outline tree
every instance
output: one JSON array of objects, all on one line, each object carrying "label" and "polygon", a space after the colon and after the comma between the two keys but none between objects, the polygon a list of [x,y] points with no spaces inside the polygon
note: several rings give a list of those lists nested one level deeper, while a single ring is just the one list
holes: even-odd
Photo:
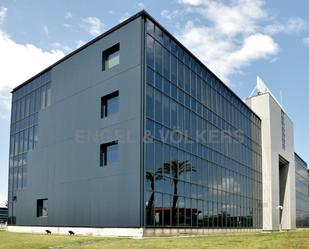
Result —
[{"label": "tree", "polygon": [[151,188],[152,192],[150,197],[149,198],[147,205],[147,224],[151,224],[152,222],[153,216],[153,212],[154,194],[154,182],[159,179],[162,179],[162,176],[157,174],[158,173],[154,174],[150,172],[146,172],[146,180],[151,182]]},{"label": "tree", "polygon": [[186,172],[195,172],[196,170],[194,166],[191,167],[191,165],[189,161],[178,162],[178,160],[172,160],[172,161],[164,163],[164,165],[163,169],[161,168],[158,169],[159,173],[163,174],[172,175],[173,179],[173,184],[174,188],[173,192],[172,211],[172,222],[174,226],[177,222],[177,211],[176,207],[179,196],[178,195],[178,188],[179,176],[185,173]]},{"label": "tree", "polygon": [[151,224],[152,222],[152,217],[153,215],[152,210],[154,199],[154,174],[150,172],[146,172],[146,180],[151,182],[151,187],[152,191],[148,201],[146,205],[146,222],[147,224]]},{"label": "tree", "polygon": [[147,216],[147,220],[148,224],[151,223],[153,216],[152,212],[153,208],[154,196],[154,182],[158,180],[164,180],[164,176],[167,175],[171,175],[173,178],[173,184],[174,188],[173,190],[172,213],[172,222],[174,226],[177,222],[176,207],[178,199],[178,188],[179,176],[185,173],[186,172],[191,172],[191,171],[195,172],[196,170],[194,166],[191,167],[190,161],[186,161],[180,162],[177,160],[173,160],[171,161],[165,162],[162,167],[159,168],[155,174],[154,174],[150,172],[146,172],[146,179],[151,182],[151,185],[152,193],[149,199],[148,203]]}]

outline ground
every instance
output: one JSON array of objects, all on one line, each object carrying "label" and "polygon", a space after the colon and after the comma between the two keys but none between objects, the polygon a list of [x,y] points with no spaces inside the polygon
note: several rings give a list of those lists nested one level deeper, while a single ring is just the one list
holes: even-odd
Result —
[{"label": "ground", "polygon": [[156,238],[135,239],[123,238],[110,238],[94,237],[72,236],[50,235],[43,235],[14,233],[0,231],[0,249],[41,249],[45,248],[58,249],[64,249],[68,248],[73,249],[78,248],[93,249],[106,248],[113,249],[119,248],[123,249],[138,248],[169,248],[173,249],[178,248],[186,248],[225,249],[273,249],[309,249],[309,231],[286,232],[276,233],[241,234],[226,234],[190,237]]}]

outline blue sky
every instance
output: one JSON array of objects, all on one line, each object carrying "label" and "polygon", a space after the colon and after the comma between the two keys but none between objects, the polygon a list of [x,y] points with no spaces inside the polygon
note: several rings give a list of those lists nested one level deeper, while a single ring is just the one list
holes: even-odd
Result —
[{"label": "blue sky", "polygon": [[287,1],[241,0],[233,0],[227,1],[221,0],[150,0],[140,1],[124,0],[104,1],[96,0],[90,1],[30,0],[26,1],[12,0],[0,0],[0,142],[0,207],[5,202],[7,193],[7,179],[8,157],[10,101],[10,92],[12,88],[86,42],[142,9],[145,9],[182,42],[233,89],[242,98],[248,97],[254,87],[258,75],[264,80],[273,93],[281,102],[294,123],[295,137],[295,150],[309,163],[309,134],[307,130],[309,119],[309,113],[305,103],[309,90],[309,18],[307,14],[309,7],[309,2],[304,0]]}]

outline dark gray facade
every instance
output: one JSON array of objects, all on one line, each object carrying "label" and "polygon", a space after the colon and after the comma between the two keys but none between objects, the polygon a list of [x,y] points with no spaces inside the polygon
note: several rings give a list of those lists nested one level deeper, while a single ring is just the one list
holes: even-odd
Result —
[{"label": "dark gray facade", "polygon": [[295,153],[295,161],[296,171],[295,175],[296,179],[296,227],[299,228],[308,228],[309,226],[309,173],[307,164],[300,156]]},{"label": "dark gray facade", "polygon": [[[139,16],[119,27],[90,45],[86,46],[78,52],[52,67],[46,72],[13,91],[12,126],[15,143],[11,142],[11,152],[10,163],[9,196],[9,211],[11,224],[22,225],[75,226],[110,227],[140,227],[141,164],[140,160],[141,148],[140,138],[141,134],[141,110],[142,32],[143,18]],[[45,74],[51,87],[50,96],[50,105],[43,109],[38,107],[34,120],[32,125],[32,117],[25,114],[15,114],[14,110],[30,96],[30,102],[35,102],[41,98],[32,98],[31,91],[42,93],[38,88],[45,83]],[[117,165],[100,167],[100,144],[117,139],[121,141],[122,131],[129,133],[136,140],[129,143],[120,143],[119,148],[119,161]],[[101,97],[115,91],[119,90],[119,112],[112,116],[101,119],[100,112]],[[102,71],[102,51],[120,42],[120,64],[108,70]],[[37,217],[37,200],[48,199],[48,216],[42,217]],[[32,134],[24,139],[24,130],[34,125],[38,127],[33,139]],[[36,145],[30,145],[34,139]],[[28,183],[23,185],[18,182]],[[15,115],[19,117],[13,119]],[[15,151],[18,145],[19,149]]]},{"label": "dark gray facade", "polygon": [[[222,228],[262,228],[261,121],[235,94],[150,16],[145,12],[141,12],[77,50],[30,80],[13,90],[9,176],[9,223],[15,225],[73,226],[86,227],[199,227]],[[117,93],[117,112],[112,115],[107,114],[109,100],[104,97]],[[105,157],[109,147],[117,144],[117,153],[113,152],[113,165],[109,165]],[[118,57],[111,55],[109,63],[102,62],[110,57],[103,52],[116,47],[120,49]]]}]

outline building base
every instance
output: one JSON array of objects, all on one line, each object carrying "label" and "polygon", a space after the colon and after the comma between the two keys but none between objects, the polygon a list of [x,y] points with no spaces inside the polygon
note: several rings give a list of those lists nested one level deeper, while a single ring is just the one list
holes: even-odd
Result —
[{"label": "building base", "polygon": [[5,224],[0,224],[0,230],[6,230],[7,229],[7,225]]},{"label": "building base", "polygon": [[124,237],[143,238],[143,228],[97,228],[75,227],[51,227],[45,226],[47,227],[39,226],[8,226],[6,230],[10,232],[29,233],[33,233],[46,234],[46,230],[49,230],[53,234],[69,235],[69,231],[73,231],[75,235],[88,236],[95,236],[118,237]]},{"label": "building base", "polygon": [[63,227],[23,226],[8,226],[6,231],[12,232],[27,233],[31,233],[46,234],[46,230],[49,230],[52,234],[56,234],[69,235],[69,231],[73,231],[75,235],[88,236],[94,236],[117,237],[130,237],[137,238],[148,237],[181,236],[204,235],[214,234],[231,233],[248,233],[261,232],[261,229],[215,229],[193,228],[96,228],[74,227]]},{"label": "building base", "polygon": [[217,229],[197,228],[145,228],[143,232],[143,237],[154,237],[175,236],[189,236],[196,235],[194,236],[201,235],[217,234],[228,233],[249,233],[260,232],[263,230],[259,229]]}]

